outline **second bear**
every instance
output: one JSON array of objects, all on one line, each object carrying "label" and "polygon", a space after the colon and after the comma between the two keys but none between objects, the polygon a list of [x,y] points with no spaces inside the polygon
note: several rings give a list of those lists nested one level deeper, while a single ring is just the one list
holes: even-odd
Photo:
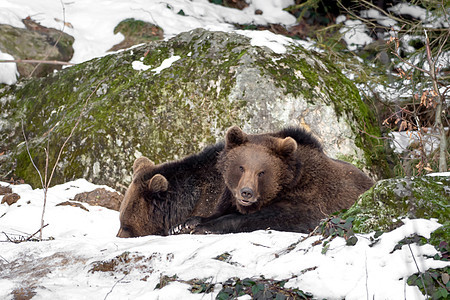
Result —
[{"label": "second bear", "polygon": [[358,196],[370,188],[374,183],[368,176],[351,164],[330,158],[324,152],[319,142],[302,128],[288,128],[275,133],[253,135],[244,133],[240,128],[235,126],[229,129],[226,135],[225,147],[218,158],[217,167],[222,176],[226,187],[220,198],[214,214],[208,218],[194,217],[172,229],[170,233],[222,233],[245,232],[268,228],[276,230],[308,233],[316,227],[322,219],[334,212],[348,208],[357,200]]}]

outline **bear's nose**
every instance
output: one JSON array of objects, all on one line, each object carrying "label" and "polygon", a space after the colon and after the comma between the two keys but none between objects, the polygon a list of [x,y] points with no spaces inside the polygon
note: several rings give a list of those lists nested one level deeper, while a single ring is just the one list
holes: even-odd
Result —
[{"label": "bear's nose", "polygon": [[253,194],[253,190],[247,187],[245,187],[240,190],[241,196],[245,199],[250,199],[252,198],[254,193]]}]

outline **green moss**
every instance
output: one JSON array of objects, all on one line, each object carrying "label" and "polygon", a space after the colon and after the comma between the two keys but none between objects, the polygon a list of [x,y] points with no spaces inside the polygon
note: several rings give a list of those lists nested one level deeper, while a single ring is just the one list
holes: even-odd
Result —
[{"label": "green moss", "polygon": [[[450,242],[450,221],[445,221],[443,225],[434,231],[431,235],[429,242],[438,249],[442,242],[446,242],[447,244],[446,248],[447,247],[449,247],[448,242],[449,240]],[[449,254],[448,252],[447,255]]]},{"label": "green moss", "polygon": [[[47,148],[47,132],[55,126],[49,144],[51,163],[55,161],[56,154],[69,134],[81,112],[84,100],[94,91],[81,121],[63,154],[63,160],[53,184],[79,177],[97,178],[100,183],[111,183],[109,178],[102,179],[103,174],[95,174],[93,166],[96,161],[104,174],[129,173],[137,151],[148,156],[157,163],[181,157],[200,150],[205,146],[216,142],[215,131],[223,132],[231,125],[240,123],[236,118],[238,111],[242,106],[241,102],[231,103],[227,98],[235,78],[231,67],[238,64],[243,51],[224,54],[209,50],[208,42],[194,41],[184,47],[160,44],[151,45],[151,51],[145,46],[113,56],[107,56],[78,65],[41,80],[30,81],[14,88],[14,100],[4,104],[1,108],[9,111],[9,120],[16,122],[24,121],[25,131],[29,137],[31,150],[39,169],[44,170],[45,154],[41,149]],[[40,186],[40,180],[29,159],[24,146],[6,150],[18,161],[15,175],[36,186]],[[151,71],[172,55],[168,49],[174,49],[182,58],[157,76]],[[144,63],[152,67],[147,71],[137,71],[131,68],[131,62],[145,57]],[[19,126],[14,126],[14,133],[8,140],[7,144],[12,145],[23,141]],[[190,59],[189,51],[199,59]],[[89,157],[90,161],[79,161],[83,157]],[[213,80],[218,87],[211,86]],[[207,114],[197,114],[200,110]],[[99,89],[94,88],[101,82]],[[202,46],[197,48],[196,42]]]},{"label": "green moss", "polygon": [[384,231],[389,231],[397,227],[402,224],[401,219],[406,218],[436,218],[441,224],[448,223],[448,218],[450,214],[450,177],[406,177],[379,181],[375,186],[361,196],[356,204],[353,205],[343,216],[343,218],[354,217],[353,226],[355,232],[364,233],[381,230]]},{"label": "green moss", "polygon": [[[356,137],[355,144],[364,151],[364,162],[348,156],[347,160],[373,170],[376,175],[381,178],[392,176],[386,158],[385,146],[380,138],[381,134],[374,112],[362,100],[356,87],[348,78],[344,76],[332,62],[324,56],[304,49],[300,47],[292,47],[287,54],[280,55],[275,62],[273,57],[266,57],[262,54],[258,63],[273,79],[276,85],[285,89],[285,94],[291,94],[296,97],[304,97],[310,104],[313,99],[321,98],[326,104],[333,106],[338,116],[347,120]],[[328,97],[324,97],[320,94],[325,93]],[[301,53],[300,60],[298,53]]]},{"label": "green moss", "polygon": [[[309,101],[325,93],[342,117],[351,117],[363,124],[353,129],[358,137],[362,126],[375,135],[374,123],[369,110],[360,99],[356,88],[328,62],[322,58],[299,47],[293,50],[300,51],[298,56],[291,50],[285,55],[278,55],[264,48],[252,47],[246,37],[220,32],[214,33],[197,30],[167,41],[154,42],[129,50],[96,59],[74,66],[42,79],[21,81],[18,85],[0,90],[0,111],[4,112],[5,125],[0,128],[0,139],[5,142],[1,149],[6,154],[0,157],[0,174],[7,174],[13,168],[15,175],[38,187],[40,180],[29,159],[24,146],[21,126],[22,119],[30,144],[30,149],[41,171],[45,167],[45,148],[49,149],[51,163],[55,161],[57,153],[74,126],[78,117],[82,115],[81,121],[63,152],[62,159],[52,184],[56,184],[80,177],[102,184],[108,184],[120,189],[130,180],[131,166],[137,155],[146,155],[156,163],[183,157],[217,141],[229,126],[245,124],[252,112],[247,111],[247,103],[255,96],[244,89],[241,95],[230,97],[241,67],[261,72],[263,80],[272,80],[287,93]],[[152,70],[174,55],[181,58],[156,75]],[[135,61],[139,61],[150,67],[147,71],[134,70],[131,65]],[[361,138],[361,148],[373,149],[373,144],[367,143],[368,138]],[[82,112],[84,101],[92,94],[85,111]]]}]

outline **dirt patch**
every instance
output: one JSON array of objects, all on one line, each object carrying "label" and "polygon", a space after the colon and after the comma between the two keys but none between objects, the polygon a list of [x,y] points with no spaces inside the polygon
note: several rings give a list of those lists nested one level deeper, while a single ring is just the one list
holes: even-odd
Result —
[{"label": "dirt patch", "polygon": [[19,195],[16,193],[9,193],[5,195],[4,195],[2,200],[1,203],[8,203],[6,204],[11,205],[15,203],[20,199],[20,195]]},{"label": "dirt patch", "polygon": [[174,258],[172,252],[164,256],[160,253],[155,252],[151,255],[147,257],[138,253],[123,252],[123,253],[109,260],[99,261],[93,262],[91,267],[89,271],[91,273],[101,272],[105,272],[112,276],[115,276],[119,273],[126,275],[130,274],[133,270],[137,270],[141,274],[146,275],[140,280],[146,281],[150,274],[154,272],[153,265],[153,261],[164,261],[162,260],[170,261]]},{"label": "dirt patch", "polygon": [[34,286],[30,286],[26,287],[21,287],[14,289],[11,293],[13,296],[13,300],[28,300],[33,298],[36,294],[35,289],[37,288]]},{"label": "dirt patch", "polygon": [[71,267],[77,264],[85,264],[88,259],[81,257],[73,257],[73,254],[64,252],[57,252],[51,255],[45,257],[41,257],[38,255],[33,255],[25,252],[20,255],[18,255],[16,259],[12,261],[0,260],[0,279],[5,279],[10,280],[15,283],[16,287],[11,293],[14,300],[23,300],[30,299],[36,294],[35,289],[41,287],[39,283],[50,273],[54,272],[59,269],[63,269]]},{"label": "dirt patch", "polygon": [[122,202],[123,196],[116,192],[112,192],[107,190],[103,188],[98,188],[90,192],[86,192],[77,194],[73,200],[75,201],[87,203],[90,205],[99,206],[114,210],[119,211],[121,202]]},{"label": "dirt patch", "polygon": [[0,186],[0,195],[5,195],[11,193],[12,193],[12,189],[10,187]]},{"label": "dirt patch", "polygon": [[56,205],[57,206],[67,206],[78,207],[86,211],[90,211],[88,209],[81,204],[76,202],[66,201],[64,202],[62,202]]}]

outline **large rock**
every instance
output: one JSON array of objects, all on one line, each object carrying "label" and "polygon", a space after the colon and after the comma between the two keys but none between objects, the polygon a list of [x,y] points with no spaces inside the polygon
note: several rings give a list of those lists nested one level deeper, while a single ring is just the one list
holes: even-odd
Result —
[{"label": "large rock", "polygon": [[114,29],[114,34],[120,33],[124,36],[124,40],[119,43],[115,45],[107,51],[116,51],[121,49],[125,49],[135,45],[152,41],[163,40],[163,30],[159,27],[153,24],[139,20],[136,20],[133,18],[122,20]]},{"label": "large rock", "polygon": [[361,196],[358,201],[344,214],[344,218],[354,217],[353,228],[356,232],[363,233],[368,233],[374,231],[390,231],[404,224],[401,219],[407,218],[414,219],[418,218],[437,219],[439,223],[443,224],[448,232],[450,228],[450,176],[424,176],[422,177],[408,177],[394,178],[378,181],[375,186]]},{"label": "large rock", "polygon": [[0,138],[3,142],[0,151],[0,173],[5,177],[18,176],[35,185],[40,182],[27,154],[21,127],[22,122],[29,141],[30,152],[41,170],[45,164],[44,148],[48,148],[51,166],[63,142],[74,126],[86,99],[92,94],[79,125],[63,152],[53,183],[63,182],[75,178],[82,177],[97,183],[123,189],[131,179],[131,166],[135,158],[145,154],[157,163],[185,156],[221,139],[229,125],[239,125],[248,133],[272,131],[288,125],[301,125],[309,129],[323,142],[326,152],[331,156],[349,161],[377,176],[382,176],[386,170],[386,160],[379,141],[375,137],[380,135],[373,112],[361,99],[355,86],[323,55],[308,51],[297,45],[286,46],[286,53],[278,54],[266,47],[252,46],[249,38],[234,33],[210,32],[199,29],[181,34],[167,41],[153,42],[136,48],[89,61],[64,70],[45,78],[25,81],[0,90]]},{"label": "large rock", "polygon": [[[74,51],[72,47],[74,41],[73,37],[59,30],[45,27],[35,22],[28,17],[22,21],[27,28],[18,28],[4,24],[0,24],[0,51],[10,54],[17,60],[21,59],[25,60],[30,59],[34,60],[59,61],[68,61],[72,58]],[[36,64],[22,63],[18,63],[17,68],[20,76],[25,77],[33,76],[38,77],[45,76],[55,70],[61,69],[62,65],[46,64],[41,64],[36,67]]]}]

